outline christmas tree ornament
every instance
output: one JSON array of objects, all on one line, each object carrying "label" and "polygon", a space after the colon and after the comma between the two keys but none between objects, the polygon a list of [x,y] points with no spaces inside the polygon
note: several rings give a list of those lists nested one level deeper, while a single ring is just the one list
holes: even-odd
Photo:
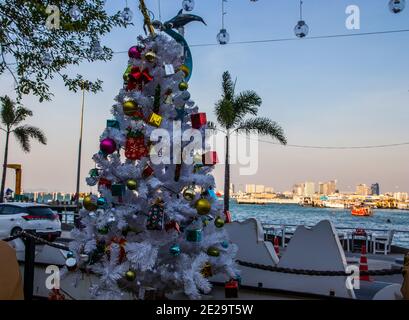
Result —
[{"label": "christmas tree ornament", "polygon": [[165,224],[165,229],[167,232],[173,230],[174,230],[179,233],[181,232],[179,224],[175,221],[173,220]]},{"label": "christmas tree ornament", "polygon": [[136,190],[138,186],[137,181],[133,179],[128,179],[127,182],[127,188],[130,190]]},{"label": "christmas tree ornament", "polygon": [[122,107],[123,105],[123,111],[125,115],[130,116],[134,115],[140,109],[138,105],[135,101],[131,100],[130,100],[123,102]]},{"label": "christmas tree ornament", "polygon": [[303,38],[307,36],[309,31],[309,27],[308,26],[305,22],[302,17],[302,10],[303,2],[304,1],[300,0],[300,4],[299,8],[300,12],[300,18],[295,27],[294,26],[294,31],[295,35],[299,38]]},{"label": "christmas tree ornament", "polygon": [[209,247],[207,250],[207,254],[210,256],[214,257],[218,257],[220,254],[220,252],[218,248],[211,246],[213,247]]},{"label": "christmas tree ornament", "polygon": [[210,263],[208,262],[206,262],[203,267],[201,271],[201,275],[202,273],[203,277],[208,278],[212,276],[213,276],[212,267]]},{"label": "christmas tree ornament", "polygon": [[231,280],[225,284],[225,298],[238,298],[238,281],[231,279],[233,280]]},{"label": "christmas tree ornament", "polygon": [[74,5],[70,8],[69,13],[69,14],[71,18],[73,21],[77,21],[80,20],[81,16],[81,12],[78,6],[76,5]]},{"label": "christmas tree ornament", "polygon": [[119,122],[116,120],[107,120],[107,127],[110,128],[114,128],[119,130],[120,129]]},{"label": "christmas tree ornament", "polygon": [[210,203],[207,199],[201,198],[196,202],[195,207],[199,215],[206,215],[210,212],[211,208],[211,204]]},{"label": "christmas tree ornament", "polygon": [[232,221],[232,219],[230,211],[226,211],[224,212],[225,216],[225,223],[231,223]]},{"label": "christmas tree ornament", "polygon": [[68,251],[66,255],[67,260],[69,258],[73,258],[74,257],[74,253],[72,251]]},{"label": "christmas tree ornament", "polygon": [[83,200],[83,206],[86,210],[90,211],[94,211],[96,210],[98,206],[97,204],[98,198],[94,195],[88,195],[90,196],[86,196]]},{"label": "christmas tree ornament", "polygon": [[200,242],[202,239],[202,230],[200,229],[196,229],[190,229],[186,230],[186,240],[190,242]]},{"label": "christmas tree ornament", "polygon": [[117,147],[116,143],[113,139],[109,138],[104,138],[106,139],[102,139],[100,143],[100,150],[106,154],[110,154],[114,153],[117,149]]},{"label": "christmas tree ornament", "polygon": [[154,171],[152,167],[148,165],[144,168],[142,175],[143,178],[146,179],[153,175]]},{"label": "christmas tree ornament", "polygon": [[151,63],[154,63],[156,61],[157,57],[155,52],[153,51],[150,51],[146,52],[144,56],[145,60]]},{"label": "christmas tree ornament", "polygon": [[196,194],[194,189],[191,187],[186,188],[183,192],[183,198],[187,201],[191,201],[195,198]]},{"label": "christmas tree ornament", "polygon": [[106,199],[103,197],[99,197],[97,201],[97,205],[101,207],[106,205]]},{"label": "christmas tree ornament", "polygon": [[195,1],[193,0],[183,0],[182,2],[182,6],[183,10],[187,11],[191,11],[193,10],[195,5]]},{"label": "christmas tree ornament", "polygon": [[207,217],[203,217],[202,219],[203,227],[204,227],[208,226],[209,222],[209,218],[208,220]]},{"label": "christmas tree ornament", "polygon": [[174,66],[171,64],[164,64],[165,74],[166,76],[170,76],[174,74],[175,73]]},{"label": "christmas tree ornament", "polygon": [[112,196],[119,197],[120,197],[124,196],[125,192],[125,185],[121,184],[114,184],[111,186],[111,190]]},{"label": "christmas tree ornament", "polygon": [[203,165],[208,166],[213,166],[220,162],[219,161],[218,156],[216,151],[209,151],[202,155],[202,161]]},{"label": "christmas tree ornament", "polygon": [[192,128],[196,129],[200,129],[203,126],[207,124],[207,120],[206,113],[194,113],[196,114],[191,114],[191,116]]},{"label": "christmas tree ornament", "polygon": [[99,173],[97,168],[94,168],[89,171],[89,176],[94,178],[99,176]]},{"label": "christmas tree ornament", "polygon": [[46,52],[45,54],[44,52],[42,59],[42,63],[47,66],[51,65],[53,61],[52,55],[50,53]]},{"label": "christmas tree ornament", "polygon": [[217,37],[217,42],[218,40],[219,44],[224,45],[228,44],[228,43],[230,40],[230,36],[226,29],[221,29],[218,34]]},{"label": "christmas tree ornament", "polygon": [[396,14],[402,12],[404,10],[405,6],[405,0],[390,0],[389,3],[389,9],[392,13]]},{"label": "christmas tree ornament", "polygon": [[225,222],[219,215],[215,220],[214,223],[217,228],[222,228],[224,226]]},{"label": "christmas tree ornament", "polygon": [[134,59],[140,59],[141,57],[141,51],[139,47],[137,46],[133,46],[128,50],[128,54],[129,58]]},{"label": "christmas tree ornament", "polygon": [[127,281],[131,282],[135,281],[136,277],[136,275],[135,271],[131,270],[129,270],[125,273],[125,277]]},{"label": "christmas tree ornament", "polygon": [[128,83],[127,88],[128,90],[132,90],[136,89],[141,90],[145,84],[153,80],[153,78],[150,74],[148,69],[146,68],[142,70],[138,67],[136,66],[132,66],[128,76]]},{"label": "christmas tree ornament", "polygon": [[208,192],[209,196],[216,200],[218,199],[216,194],[214,190],[210,188],[209,187]]},{"label": "christmas tree ornament", "polygon": [[156,127],[160,127],[160,126],[162,122],[162,116],[159,115],[153,112],[149,117],[148,122],[151,125]]},{"label": "christmas tree ornament", "polygon": [[153,205],[152,205],[148,213],[147,225],[146,226],[148,230],[162,230],[164,226],[164,211],[163,204],[159,202]]},{"label": "christmas tree ornament", "polygon": [[149,152],[148,148],[145,144],[145,138],[142,132],[136,131],[128,131],[127,137],[125,145],[125,157],[130,160],[139,160],[143,157],[147,156]]},{"label": "christmas tree ornament", "polygon": [[133,67],[132,65],[128,65],[128,66],[124,73],[123,74],[123,79],[126,84],[129,80],[129,76],[131,72]]},{"label": "christmas tree ornament", "polygon": [[188,83],[184,81],[180,83],[179,84],[179,89],[182,91],[186,91],[188,88]]},{"label": "christmas tree ornament", "polygon": [[61,293],[59,289],[53,288],[52,288],[49,294],[48,299],[49,300],[55,301],[59,300],[60,301],[65,300],[65,295]]},{"label": "christmas tree ornament", "polygon": [[125,23],[130,23],[132,22],[133,14],[133,13],[130,8],[126,7],[125,7],[122,12],[121,15]]},{"label": "christmas tree ornament", "polygon": [[223,241],[221,244],[221,246],[225,249],[227,249],[229,246],[229,242],[227,241]]},{"label": "christmas tree ornament", "polygon": [[74,258],[73,257],[66,259],[65,264],[65,265],[69,271],[76,271],[78,267],[77,262],[78,261]]},{"label": "christmas tree ornament", "polygon": [[171,255],[175,256],[179,256],[181,252],[181,249],[179,245],[177,244],[176,244],[172,246],[171,247],[169,250]]},{"label": "christmas tree ornament", "polygon": [[104,188],[110,189],[112,185],[112,182],[109,180],[105,178],[101,177],[100,179],[99,177],[98,186],[98,190],[101,187],[106,187]]}]

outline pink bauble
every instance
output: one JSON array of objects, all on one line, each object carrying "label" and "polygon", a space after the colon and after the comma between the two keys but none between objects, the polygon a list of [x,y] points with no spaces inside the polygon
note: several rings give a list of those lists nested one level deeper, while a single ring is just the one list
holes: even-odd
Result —
[{"label": "pink bauble", "polygon": [[117,148],[116,143],[115,141],[109,138],[104,138],[100,143],[100,150],[106,154],[111,154],[115,152]]},{"label": "pink bauble", "polygon": [[138,47],[136,46],[134,46],[130,48],[128,52],[128,55],[130,58],[139,59],[141,58],[141,53]]}]

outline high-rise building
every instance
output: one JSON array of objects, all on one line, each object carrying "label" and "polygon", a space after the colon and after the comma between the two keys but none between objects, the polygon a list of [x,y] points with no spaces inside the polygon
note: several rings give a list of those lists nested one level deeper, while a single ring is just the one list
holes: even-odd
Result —
[{"label": "high-rise building", "polygon": [[357,195],[366,196],[370,194],[370,188],[365,184],[360,184],[356,186],[356,193]]},{"label": "high-rise building", "polygon": [[311,196],[315,194],[315,183],[313,182],[305,182],[304,187],[304,191],[303,195],[306,196]]},{"label": "high-rise building", "polygon": [[295,184],[293,187],[293,194],[297,196],[303,196],[304,192],[304,184],[302,183],[300,184]]},{"label": "high-rise building", "polygon": [[265,191],[265,186],[263,185],[256,185],[255,189],[256,188],[255,192],[258,193],[264,193]]},{"label": "high-rise building", "polygon": [[233,183],[230,183],[230,194],[234,194],[235,192],[235,187]]},{"label": "high-rise building", "polygon": [[274,193],[274,189],[271,187],[265,187],[265,191],[263,192],[268,193]]},{"label": "high-rise building", "polygon": [[374,195],[380,195],[380,188],[379,183],[375,183],[371,185],[371,194]]},{"label": "high-rise building", "polygon": [[408,193],[404,192],[398,192],[393,194],[394,198],[395,199],[399,201],[407,201],[409,197]]},{"label": "high-rise building", "polygon": [[255,184],[246,184],[245,189],[246,193],[254,193],[256,192],[256,188]]},{"label": "high-rise building", "polygon": [[328,193],[329,195],[334,194],[337,192],[337,186],[336,188],[337,183],[337,180],[332,180],[327,183],[328,185]]}]

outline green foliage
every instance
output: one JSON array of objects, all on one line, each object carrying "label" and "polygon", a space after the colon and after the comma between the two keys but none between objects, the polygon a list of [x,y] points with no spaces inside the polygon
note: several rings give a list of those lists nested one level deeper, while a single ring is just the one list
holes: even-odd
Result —
[{"label": "green foliage", "polygon": [[[11,73],[16,83],[16,90],[19,101],[24,94],[32,94],[38,97],[40,101],[51,100],[53,95],[47,83],[56,76],[60,76],[69,90],[76,91],[80,88],[84,80],[81,74],[71,77],[63,71],[70,65],[77,65],[83,62],[92,62],[98,60],[106,61],[111,59],[113,54],[111,48],[103,47],[102,55],[92,56],[91,44],[109,32],[115,27],[125,27],[126,25],[119,11],[113,15],[108,15],[104,8],[104,0],[6,0],[0,2],[0,74],[6,71]],[[60,27],[56,29],[48,29],[46,25],[47,18],[52,14],[46,12],[47,5],[56,5],[60,11]],[[74,4],[78,6],[82,14],[82,18],[78,21],[72,21],[68,11]],[[101,90],[102,80],[90,81],[86,80],[88,84],[87,90],[94,92]],[[43,63],[43,57],[46,52],[52,56],[52,61],[50,65]]]}]

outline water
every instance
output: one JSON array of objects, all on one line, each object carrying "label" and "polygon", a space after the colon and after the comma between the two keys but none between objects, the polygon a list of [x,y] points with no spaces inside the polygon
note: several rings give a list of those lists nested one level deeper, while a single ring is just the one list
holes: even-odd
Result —
[{"label": "water", "polygon": [[[335,226],[339,227],[358,228],[406,230],[408,233],[395,233],[393,241],[393,244],[409,248],[409,210],[374,210],[374,215],[371,217],[360,217],[352,216],[349,210],[325,208],[302,207],[298,205],[281,205],[277,204],[259,205],[239,205],[232,200],[230,209],[233,219],[241,221],[245,220],[251,217],[257,218],[261,223],[284,225],[284,224],[312,226],[322,220],[331,220]],[[376,234],[382,234],[382,232],[373,232]]]}]

